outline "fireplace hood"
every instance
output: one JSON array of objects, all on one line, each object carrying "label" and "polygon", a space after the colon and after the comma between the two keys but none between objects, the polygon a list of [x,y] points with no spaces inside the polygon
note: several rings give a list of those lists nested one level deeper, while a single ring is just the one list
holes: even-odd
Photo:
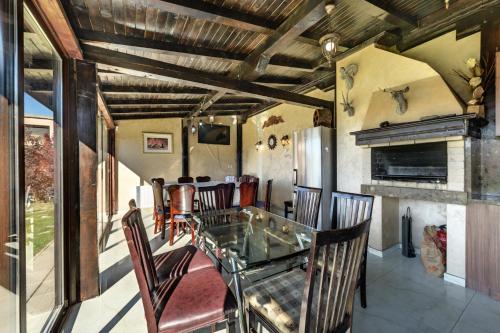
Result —
[{"label": "fireplace hood", "polygon": [[[430,66],[423,62],[399,55],[396,56],[403,58],[406,74],[411,73],[416,80],[404,83],[399,81],[397,86],[391,86],[373,87],[369,102],[360,131],[350,133],[356,136],[356,145],[387,144],[394,142],[410,141],[421,139],[436,139],[449,137],[466,136],[479,137],[481,121],[473,114],[466,114],[464,104],[450,88],[441,76]],[[404,96],[407,102],[407,110],[403,113],[397,112],[397,103],[389,92],[383,90],[406,90]],[[394,83],[398,73],[390,73],[390,80],[383,78],[378,79],[379,84],[385,81]]]}]

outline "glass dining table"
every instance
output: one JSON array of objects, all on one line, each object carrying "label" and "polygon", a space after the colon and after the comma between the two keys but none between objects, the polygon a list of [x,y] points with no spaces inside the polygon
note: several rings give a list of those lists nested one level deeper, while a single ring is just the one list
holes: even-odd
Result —
[{"label": "glass dining table", "polygon": [[200,248],[207,250],[218,261],[219,269],[223,269],[232,276],[239,312],[239,322],[241,332],[246,332],[242,294],[241,279],[245,279],[251,283],[269,276],[293,269],[306,263],[311,241],[311,237],[314,229],[297,223],[296,222],[255,207],[248,207],[244,208],[234,208],[203,215],[195,214],[194,219],[198,225],[198,233]]}]

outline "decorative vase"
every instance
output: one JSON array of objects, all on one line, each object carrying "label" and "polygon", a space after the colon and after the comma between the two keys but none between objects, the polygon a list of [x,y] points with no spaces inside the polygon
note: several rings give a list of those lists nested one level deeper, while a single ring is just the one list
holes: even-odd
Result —
[{"label": "decorative vase", "polygon": [[485,109],[484,105],[480,104],[482,105],[468,105],[467,108],[467,113],[475,113],[478,117],[483,118],[485,118]]}]

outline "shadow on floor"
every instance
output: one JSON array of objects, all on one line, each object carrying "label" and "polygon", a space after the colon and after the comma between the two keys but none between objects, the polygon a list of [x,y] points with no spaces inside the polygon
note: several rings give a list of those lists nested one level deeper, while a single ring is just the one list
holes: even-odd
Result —
[{"label": "shadow on floor", "polygon": [[140,294],[138,293],[116,314],[99,332],[99,333],[110,332],[120,320],[124,318],[124,317],[133,306],[138,302],[140,298]]},{"label": "shadow on floor", "polygon": [[[124,277],[133,270],[133,268],[129,253],[127,250],[127,255],[102,272],[100,277],[101,287],[101,293],[103,293],[110,288]],[[166,240],[161,238],[161,234],[158,234],[157,236],[150,240],[151,249],[153,253],[157,251],[161,246],[165,245]],[[183,237],[179,237],[176,241],[177,241]]]}]

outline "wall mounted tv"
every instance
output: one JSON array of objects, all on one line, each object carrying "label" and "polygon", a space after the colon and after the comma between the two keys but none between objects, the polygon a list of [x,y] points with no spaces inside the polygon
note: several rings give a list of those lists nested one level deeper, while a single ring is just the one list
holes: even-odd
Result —
[{"label": "wall mounted tv", "polygon": [[225,145],[230,145],[230,128],[229,126],[209,124],[203,123],[198,128],[198,143],[208,144]]}]

